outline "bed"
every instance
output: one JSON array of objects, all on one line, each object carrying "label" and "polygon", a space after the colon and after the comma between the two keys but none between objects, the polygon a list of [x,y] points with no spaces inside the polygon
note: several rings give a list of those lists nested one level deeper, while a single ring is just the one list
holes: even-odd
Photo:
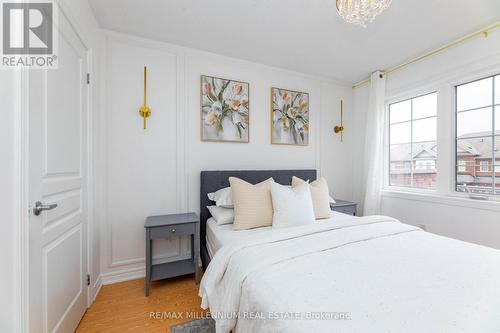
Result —
[{"label": "bed", "polygon": [[[452,332],[500,332],[500,251],[432,234],[389,217],[379,216],[332,218],[311,225],[281,229],[277,233],[262,228],[247,233],[236,241],[231,241],[231,231],[227,229],[225,234],[209,225],[210,214],[200,208],[202,241],[206,257],[204,263],[206,269],[200,288],[203,308],[209,307],[216,322],[217,332]],[[201,196],[226,186],[228,176],[237,176],[255,184],[271,176],[280,183],[289,184],[292,175],[311,180],[316,178],[315,170],[292,170],[270,171],[227,171],[202,173]],[[211,250],[213,257],[208,254],[206,237],[207,231],[216,235],[218,244]],[[201,198],[204,206],[211,203]]]},{"label": "bed", "polygon": [[[217,251],[225,245],[228,245],[233,242],[242,242],[247,240],[245,239],[256,237],[256,235],[261,235],[273,232],[280,232],[275,230],[273,231],[271,227],[263,227],[254,229],[237,231],[233,230],[232,224],[218,225],[212,217],[206,221],[206,248],[209,258],[213,258]],[[330,220],[337,222],[356,219],[357,217],[334,211],[332,211]],[[324,220],[322,222],[328,222],[330,221]]]}]

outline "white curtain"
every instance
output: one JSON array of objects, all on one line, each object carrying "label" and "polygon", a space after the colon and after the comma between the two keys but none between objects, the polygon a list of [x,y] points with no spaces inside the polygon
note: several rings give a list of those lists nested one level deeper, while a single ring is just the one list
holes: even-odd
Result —
[{"label": "white curtain", "polygon": [[372,74],[370,80],[370,85],[369,100],[365,136],[364,164],[365,193],[364,197],[363,210],[363,215],[372,215],[380,213],[381,194],[383,183],[383,174],[384,136],[385,92],[386,76],[384,72],[377,71]]}]

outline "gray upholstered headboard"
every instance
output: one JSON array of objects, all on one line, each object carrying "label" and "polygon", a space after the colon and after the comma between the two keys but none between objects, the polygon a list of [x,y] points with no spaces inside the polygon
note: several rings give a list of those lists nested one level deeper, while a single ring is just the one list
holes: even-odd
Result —
[{"label": "gray upholstered headboard", "polygon": [[206,250],[206,222],[211,216],[206,206],[215,204],[207,198],[207,194],[218,190],[222,188],[230,186],[228,178],[232,176],[237,177],[253,184],[258,183],[272,177],[278,183],[285,185],[291,185],[292,176],[296,176],[303,179],[312,181],[316,179],[318,172],[314,169],[305,169],[301,170],[240,170],[218,171],[201,171],[200,192],[200,235],[202,259],[204,268],[208,265],[209,259]]}]

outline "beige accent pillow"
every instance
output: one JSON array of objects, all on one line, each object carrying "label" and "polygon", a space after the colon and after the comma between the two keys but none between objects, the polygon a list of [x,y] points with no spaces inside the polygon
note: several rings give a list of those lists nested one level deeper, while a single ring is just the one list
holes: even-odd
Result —
[{"label": "beige accent pillow", "polygon": [[[309,184],[312,199],[315,218],[318,219],[330,218],[331,216],[330,201],[329,190],[327,182],[324,178],[319,178],[321,179],[316,180]],[[292,179],[292,187],[294,188],[298,186],[307,182],[299,178],[294,176]]]},{"label": "beige accent pillow", "polygon": [[229,177],[233,201],[235,218],[234,216],[233,230],[243,230],[261,227],[270,226],[272,225],[273,212],[271,193],[271,184],[275,181],[271,178],[255,185],[254,185],[235,177]]}]

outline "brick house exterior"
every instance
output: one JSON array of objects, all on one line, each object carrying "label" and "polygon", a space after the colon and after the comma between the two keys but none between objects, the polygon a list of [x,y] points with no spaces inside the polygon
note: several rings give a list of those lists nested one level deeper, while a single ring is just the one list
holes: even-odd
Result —
[{"label": "brick house exterior", "polygon": [[[495,182],[496,193],[500,188],[500,152],[498,148],[500,144],[500,138],[496,136],[493,144],[490,131],[485,133],[475,133],[460,137],[457,141],[457,191],[491,194],[492,190],[493,177],[498,178]],[[496,149],[493,151],[493,146]],[[499,132],[494,134],[500,134]]]},{"label": "brick house exterior", "polygon": [[[474,133],[457,139],[457,191],[480,193],[492,193],[493,173],[496,179],[496,192],[500,194],[500,149],[492,150],[493,146],[491,133]],[[390,153],[390,184],[395,186],[425,188],[434,188],[437,180],[436,164],[437,160],[437,146],[435,142],[424,142],[413,144],[404,144],[391,146]],[[500,147],[500,136],[495,138],[495,147]],[[495,155],[495,163],[492,162]]]},{"label": "brick house exterior", "polygon": [[390,154],[391,158],[390,167],[390,185],[405,187],[430,188],[436,187],[437,175],[436,165],[437,159],[437,149],[436,142],[425,142],[423,143],[414,144],[412,149],[411,144],[406,144],[396,145],[391,148]]}]

